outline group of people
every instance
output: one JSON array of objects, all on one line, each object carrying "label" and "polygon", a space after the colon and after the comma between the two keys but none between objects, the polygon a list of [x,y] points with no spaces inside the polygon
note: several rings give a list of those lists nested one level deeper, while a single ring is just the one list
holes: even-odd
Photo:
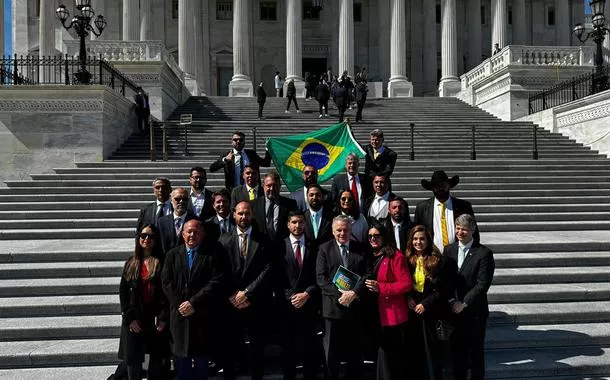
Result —
[{"label": "group of people", "polygon": [[[327,72],[320,75],[319,78],[314,75],[309,73],[305,73],[305,100],[316,99],[319,105],[319,118],[329,117],[328,110],[329,112],[328,103],[332,99],[338,111],[339,123],[344,121],[345,113],[348,108],[352,109],[354,104],[357,109],[355,120],[357,122],[362,121],[362,114],[367,97],[368,90],[367,81],[368,75],[365,68],[356,75],[355,83],[346,71],[339,77],[332,74],[330,67]],[[289,79],[286,85],[286,91],[287,105],[284,112],[289,114],[291,105],[294,104],[297,113],[301,113],[297,100],[297,90],[293,79]],[[260,82],[256,90],[256,95],[258,106],[258,118],[262,120],[264,107],[267,96],[264,86],[264,82]],[[283,96],[283,89],[284,83],[279,72],[277,72],[274,81],[277,97]]]},{"label": "group of people", "polygon": [[[233,132],[231,149],[210,165],[209,171],[224,171],[225,188],[213,192],[206,188],[207,172],[203,167],[193,167],[189,174],[190,188],[172,188],[169,180],[160,176],[153,181],[154,202],[140,210],[134,253],[125,263],[120,288],[122,318],[120,356],[129,380],[141,379],[144,354],[149,353],[148,379],[168,379],[171,356],[179,379],[207,379],[209,359],[219,364],[225,379],[235,379],[239,369],[248,362],[252,379],[262,379],[265,369],[265,347],[273,333],[280,338],[283,379],[295,379],[299,364],[305,379],[340,379],[341,362],[346,362],[344,379],[363,379],[363,357],[377,362],[376,379],[441,379],[444,363],[443,346],[450,348],[455,380],[484,378],[483,346],[488,310],[486,293],[492,281],[494,270],[493,252],[480,243],[471,203],[451,196],[450,190],[459,183],[459,176],[448,177],[443,171],[434,171],[430,180],[421,180],[422,186],[434,195],[417,205],[412,222],[407,201],[391,192],[391,179],[398,154],[385,145],[382,130],[374,130],[366,147],[364,171],[360,172],[360,159],[355,153],[347,156],[344,173],[334,177],[329,191],[319,184],[317,168],[307,165],[302,170],[303,187],[285,197],[280,194],[281,181],[276,171],[268,171],[261,180],[259,168],[270,166],[272,159],[245,148],[245,134]],[[352,282],[346,287],[338,286],[337,273],[347,273]]]}]

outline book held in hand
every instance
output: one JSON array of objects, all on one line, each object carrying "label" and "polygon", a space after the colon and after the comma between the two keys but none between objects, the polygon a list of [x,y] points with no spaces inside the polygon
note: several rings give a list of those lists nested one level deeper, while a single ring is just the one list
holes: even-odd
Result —
[{"label": "book held in hand", "polygon": [[360,280],[361,276],[349,270],[341,265],[337,270],[333,278],[333,282],[338,289],[346,291],[351,290],[355,287],[359,280]]}]

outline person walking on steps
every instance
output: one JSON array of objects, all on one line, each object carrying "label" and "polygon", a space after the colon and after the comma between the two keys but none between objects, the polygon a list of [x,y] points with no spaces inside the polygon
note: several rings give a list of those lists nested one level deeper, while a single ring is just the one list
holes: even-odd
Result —
[{"label": "person walking on steps", "polygon": [[287,107],[285,111],[285,113],[290,113],[290,106],[293,101],[295,106],[297,113],[301,113],[300,112],[296,98],[296,88],[294,84],[294,80],[290,79],[288,82],[287,87],[286,96],[288,100]]},{"label": "person walking on steps", "polygon": [[267,95],[263,86],[265,82],[260,82],[259,86],[258,86],[256,91],[258,107],[258,117],[259,121],[264,119],[263,114],[263,110],[266,100]]}]

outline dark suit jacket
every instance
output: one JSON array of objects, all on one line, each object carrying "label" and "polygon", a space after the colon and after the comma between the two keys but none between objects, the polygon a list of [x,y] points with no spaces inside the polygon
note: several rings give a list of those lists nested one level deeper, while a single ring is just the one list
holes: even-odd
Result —
[{"label": "dark suit jacket", "polygon": [[[228,151],[223,154],[214,162],[210,165],[209,172],[216,172],[222,169],[224,170],[225,180],[225,187],[228,189],[232,189],[240,185],[240,183],[234,183],[234,176],[235,170],[234,165],[234,161],[226,162],[223,160],[230,151]],[[265,157],[261,158],[253,149],[242,149],[248,157],[250,164],[260,167],[266,167],[270,166],[271,160],[271,155],[267,150],[265,153]]]},{"label": "dark suit jacket", "polygon": [[255,309],[264,308],[271,296],[271,263],[270,252],[266,247],[260,235],[253,226],[247,253],[245,260],[241,257],[241,253],[239,247],[239,238],[237,229],[229,234],[225,234],[220,237],[219,242],[223,248],[225,261],[224,262],[224,270],[226,277],[226,283],[224,296],[228,304],[228,298],[238,291],[245,290],[249,301],[251,302],[251,307]]},{"label": "dark suit jacket", "polygon": [[322,244],[334,238],[332,232],[332,223],[333,215],[332,210],[324,207],[321,218],[319,222],[318,237],[316,238],[314,234],[311,212],[310,210],[306,210],[304,217],[305,225],[305,229],[304,233],[307,240],[311,242],[316,249]]},{"label": "dark suit jacket", "polygon": [[[249,196],[246,185],[241,185],[234,188],[231,193],[231,209],[233,210],[237,204],[243,201],[249,201]],[[256,194],[256,198],[264,197],[264,191],[261,185],[259,185],[258,190]]]},{"label": "dark suit jacket", "polygon": [[[217,241],[222,234],[220,226],[218,219],[216,215],[214,215],[206,220],[204,223],[204,228],[206,231],[206,236],[210,236],[213,241]],[[229,216],[229,233],[235,231],[236,225],[231,213]]]},{"label": "dark suit jacket", "polygon": [[[368,176],[360,173],[358,174],[360,181],[362,193],[359,202],[360,209],[363,214],[364,212],[364,204],[367,199],[374,194],[372,183],[372,179]],[[331,190],[331,194],[333,202],[337,202],[340,195],[339,193],[342,189],[346,189],[351,190],[348,178],[348,175],[344,173],[345,174],[340,174],[334,177],[333,178]]]},{"label": "dark suit jacket", "polygon": [[[170,250],[184,243],[182,236],[177,236],[175,230],[174,221],[174,217],[173,213],[163,217],[159,219],[157,226],[159,231],[162,249],[165,254]],[[188,221],[192,219],[198,219],[195,215],[187,211],[186,217],[183,226]]]},{"label": "dark suit jacket", "polygon": [[[370,197],[365,200],[363,213],[367,219],[369,223],[369,225],[374,224],[371,222],[375,222],[369,216],[369,210],[373,201],[375,197],[375,193],[373,193]],[[391,199],[397,197],[395,196],[397,195],[390,191],[388,201],[392,200]],[[389,217],[389,203],[388,205],[388,219]],[[407,205],[407,211],[408,209],[408,203]],[[382,221],[383,224],[386,221]],[[410,217],[407,218],[409,218],[409,223],[410,221]],[[406,198],[405,201],[406,203]],[[408,212],[407,215],[408,216]]]},{"label": "dark suit jacket", "polygon": [[408,219],[404,220],[401,225],[400,230],[400,239],[401,239],[400,243],[401,247],[397,244],[395,236],[393,224],[390,217],[388,218],[385,225],[387,229],[388,236],[386,238],[390,245],[395,248],[399,250],[402,246],[402,253],[406,252],[406,247],[410,230],[412,226],[410,219],[407,215]]},{"label": "dark suit jacket", "polygon": [[365,174],[371,176],[375,173],[391,176],[393,172],[397,158],[397,154],[391,149],[384,145],[384,151],[378,155],[377,159],[374,158],[374,151],[373,147],[369,143],[365,147],[366,156],[365,157]]},{"label": "dark suit jacket", "polygon": [[[467,316],[475,316],[485,318],[489,315],[487,292],[492,282],[495,269],[495,263],[492,251],[487,247],[475,241],[466,256],[461,268],[457,271],[457,275],[454,282],[457,293],[457,298],[468,305],[464,311]],[[445,247],[443,256],[450,260],[456,269],[457,268],[459,243],[457,241]]]},{"label": "dark suit jacket", "polygon": [[302,262],[301,270],[299,272],[296,259],[294,249],[288,236],[282,243],[274,265],[274,283],[279,302],[291,307],[291,297],[297,293],[306,292],[311,296],[306,305],[312,309],[317,309],[315,300],[319,292],[316,283],[316,269],[317,251],[314,246],[305,236],[305,255]]},{"label": "dark suit jacket", "polygon": [[[213,202],[212,198],[213,192],[206,188],[204,191],[204,205],[201,211],[199,218],[202,222],[206,220],[211,216],[215,214],[215,211],[213,207]],[[193,205],[190,196],[190,189],[189,192],[189,199],[188,210],[193,213]]]},{"label": "dark suit jacket", "polygon": [[[215,329],[217,325],[214,314],[218,308],[219,298],[222,292],[223,274],[221,262],[223,253],[217,242],[204,242],[200,245],[190,272],[188,268],[185,245],[181,245],[168,252],[161,275],[164,291],[170,303],[170,325],[173,341],[173,354],[181,357],[209,355],[213,350],[216,339]],[[193,315],[186,317],[181,316],[178,310],[179,305],[185,301],[190,301],[195,311]]]},{"label": "dark suit jacket", "polygon": [[[140,213],[138,219],[136,229],[136,234],[140,232],[144,225],[151,224],[156,225],[155,217],[157,209],[157,202],[155,201],[140,209]],[[173,208],[170,201],[170,209],[173,213]]]},{"label": "dark suit jacket", "polygon": [[[358,315],[360,312],[360,304],[357,300],[348,307],[343,306],[339,304],[338,299],[342,295],[332,281],[335,274],[342,262],[340,249],[335,239],[321,245],[318,250],[316,269],[317,284],[320,288],[322,300],[322,317],[332,319],[341,319],[354,314]],[[352,240],[349,245],[348,269],[362,277],[353,290],[361,297],[365,296],[366,288],[363,282],[367,279],[371,278],[373,271],[373,264],[372,255],[364,245]]]},{"label": "dark suit jacket", "polygon": [[[296,202],[292,199],[280,196],[278,201],[279,207],[278,220],[276,230],[275,243],[280,242],[290,234],[287,226],[289,211],[298,209],[297,208]],[[254,221],[259,232],[265,236],[267,243],[272,243],[269,240],[269,235],[266,224],[266,197],[262,197],[252,201]]]},{"label": "dark suit jacket", "polygon": [[[434,197],[432,197],[419,203],[416,207],[414,217],[414,225],[424,225],[429,231],[434,239],[434,224],[433,220],[434,216]],[[474,211],[470,202],[458,198],[452,197],[452,204],[454,221],[459,216],[463,214],[469,214],[474,216]],[[473,236],[476,242],[480,241],[480,235],[478,231],[476,231]]]},{"label": "dark suit jacket", "polygon": [[264,104],[266,102],[266,98],[267,96],[264,88],[260,86],[258,86],[256,92],[257,98],[257,102],[260,103]]},{"label": "dark suit jacket", "polygon": [[[309,208],[308,202],[305,199],[304,188],[302,187],[290,194],[290,198],[295,200],[297,204],[297,208],[305,213]],[[332,209],[333,205],[332,204],[332,200],[329,193],[327,189],[322,189],[323,198],[324,206]]]}]

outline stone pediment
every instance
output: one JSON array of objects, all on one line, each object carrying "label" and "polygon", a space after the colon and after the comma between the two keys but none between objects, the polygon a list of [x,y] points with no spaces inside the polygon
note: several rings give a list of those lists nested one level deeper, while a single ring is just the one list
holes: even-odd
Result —
[{"label": "stone pediment", "polygon": [[223,46],[219,48],[212,51],[212,54],[215,55],[233,55],[233,50],[231,47],[225,46]]}]

